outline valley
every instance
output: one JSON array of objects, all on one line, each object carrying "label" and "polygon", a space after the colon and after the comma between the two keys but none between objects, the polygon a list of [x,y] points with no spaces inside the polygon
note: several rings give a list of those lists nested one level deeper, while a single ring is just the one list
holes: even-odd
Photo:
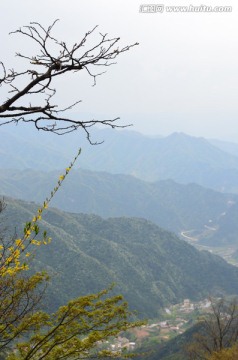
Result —
[{"label": "valley", "polygon": [[211,301],[206,298],[197,302],[193,302],[188,299],[184,299],[183,303],[172,305],[164,309],[163,313],[160,318],[157,318],[149,320],[148,324],[142,326],[128,331],[121,336],[111,342],[110,346],[108,347],[116,351],[120,350],[121,351],[126,348],[131,351],[150,346],[160,345],[182,334],[187,330],[196,324],[198,318],[211,311]]},{"label": "valley", "polygon": [[237,3],[204,5],[188,4],[141,4],[134,0],[125,4],[119,1],[19,1],[2,2],[0,78],[1,101],[0,106],[0,360],[107,360],[238,360],[238,147],[237,8]]},{"label": "valley", "polygon": [[[208,251],[225,259],[229,263],[233,265],[238,266],[238,260],[236,254],[238,248],[238,244],[231,244],[224,246],[225,245],[216,246],[216,244],[212,245],[206,244],[206,239],[212,237],[216,238],[217,232],[219,238],[219,224],[213,224],[212,220],[209,220],[209,225],[204,225],[204,227],[200,229],[193,229],[180,232],[180,237],[201,251]],[[224,216],[224,213],[221,215]]]},{"label": "valley", "polygon": [[[37,257],[32,263],[33,271],[46,269],[52,278],[46,291],[45,309],[52,311],[71,298],[99,291],[115,283],[112,294],[121,293],[129,304],[130,310],[135,310],[139,319],[150,319],[148,325],[119,337],[110,343],[111,350],[140,348],[162,344],[186,333],[194,326],[199,315],[206,311],[208,296],[232,296],[238,294],[238,244],[236,240],[238,205],[238,196],[235,192],[225,193],[193,183],[184,184],[168,179],[151,182],[126,174],[119,174],[75,168],[71,173],[64,185],[52,202],[50,208],[45,210],[41,226],[53,240],[51,244],[38,248]],[[0,171],[0,192],[8,205],[1,215],[2,221],[9,237],[13,234],[12,223],[16,233],[22,233],[25,223],[34,216],[40,203],[44,201],[45,193],[49,193],[61,170],[50,171],[33,169],[18,170],[10,167]],[[165,140],[180,144],[181,136],[177,135]],[[189,139],[191,147],[194,139]],[[182,136],[184,142],[189,140]],[[200,139],[195,145],[196,150]]]},{"label": "valley", "polygon": [[221,257],[229,263],[235,266],[238,266],[238,259],[234,257],[237,251],[237,246],[231,246],[219,247],[203,245],[199,244],[197,238],[192,238],[187,236],[183,236],[184,232],[180,234],[185,240],[199,250],[202,251],[202,250],[211,252],[213,254],[217,255]]}]

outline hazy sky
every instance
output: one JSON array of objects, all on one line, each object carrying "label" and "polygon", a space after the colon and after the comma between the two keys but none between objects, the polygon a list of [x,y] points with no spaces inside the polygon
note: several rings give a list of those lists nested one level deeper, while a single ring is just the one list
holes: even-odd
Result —
[{"label": "hazy sky", "polygon": [[34,1],[30,0],[10,0],[1,2],[1,59],[10,66],[17,65],[14,55],[15,51],[21,51],[30,55],[35,55],[31,43],[16,36],[8,36],[9,32],[36,20],[46,26],[59,17],[60,21],[55,28],[55,36],[62,40],[72,43],[80,40],[85,32],[97,25],[101,33],[107,33],[111,36],[121,36],[121,46],[137,42],[141,44],[118,57],[117,65],[109,68],[107,73],[99,78],[96,87],[92,87],[92,79],[80,72],[69,78],[62,79],[59,84],[58,100],[63,106],[80,99],[84,102],[77,108],[77,115],[81,112],[90,114],[95,117],[112,117],[121,116],[121,123],[134,123],[134,130],[149,134],[157,134],[166,135],[172,132],[181,131],[192,135],[210,138],[219,138],[238,142],[238,100],[238,9],[235,1],[217,0],[207,2],[180,0],[155,2],[153,3],[175,6],[198,6],[202,5],[221,6],[232,6],[232,12],[171,12],[143,13],[139,12],[140,5],[152,3],[133,0],[129,1],[51,0]]}]

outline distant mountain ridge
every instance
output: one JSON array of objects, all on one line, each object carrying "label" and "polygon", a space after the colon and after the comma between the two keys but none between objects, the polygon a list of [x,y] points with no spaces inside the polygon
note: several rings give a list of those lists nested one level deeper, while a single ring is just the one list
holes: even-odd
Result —
[{"label": "distant mountain ridge", "polygon": [[[174,235],[145,220],[136,218],[111,218],[106,220],[94,215],[76,214],[65,213],[56,209],[49,209],[44,213],[43,220],[40,225],[53,239],[52,243],[45,246],[37,247],[37,254],[32,264],[37,269],[46,269],[52,276],[52,283],[49,287],[47,302],[53,308],[70,298],[90,292],[94,292],[106,287],[114,281],[117,285],[116,292],[121,292],[129,303],[131,309],[139,310],[140,316],[156,317],[163,306],[169,303],[177,303],[185,298],[200,299],[209,295],[238,294],[238,268],[228,264],[222,259],[207,252],[200,252]],[[2,220],[5,226],[11,226],[12,233],[16,230],[19,235],[25,221],[30,221],[37,208],[36,204],[7,199],[7,208],[2,214]],[[10,227],[7,231],[11,234]]]},{"label": "distant mountain ridge", "polygon": [[[47,171],[66,166],[80,146],[83,150],[80,160],[80,164],[83,168],[95,171],[104,171],[119,174],[119,173],[133,175],[144,180],[151,181],[170,179],[180,183],[189,183],[194,182],[206,187],[225,192],[238,192],[238,157],[221,150],[219,146],[215,146],[203,138],[196,138],[179,132],[163,138],[156,138],[148,137],[132,131],[98,130],[92,130],[92,141],[99,142],[105,140],[101,145],[90,146],[82,133],[71,134],[60,137],[34,132],[26,128],[26,133],[22,130],[18,133],[15,128],[13,132],[5,130],[0,145],[0,168],[11,168],[24,169],[28,168]],[[11,152],[14,146],[15,151]]]},{"label": "distant mountain ridge", "polygon": [[232,155],[237,156],[238,156],[238,143],[229,142],[215,139],[209,139],[209,142],[213,145],[226,152]]},{"label": "distant mountain ridge", "polygon": [[[193,229],[202,229],[211,219],[215,223],[222,213],[227,211],[230,202],[238,203],[238,195],[224,194],[207,189],[195,184],[183,185],[170,180],[153,183],[149,183],[128,175],[114,175],[103,172],[95,172],[82,170],[72,170],[51,205],[63,210],[78,213],[93,213],[104,217],[119,216],[139,217],[147,219],[168,230],[178,232]],[[44,172],[29,170],[22,171],[11,170],[0,171],[0,194],[11,196],[29,201],[42,202],[52,189],[61,171]]]}]

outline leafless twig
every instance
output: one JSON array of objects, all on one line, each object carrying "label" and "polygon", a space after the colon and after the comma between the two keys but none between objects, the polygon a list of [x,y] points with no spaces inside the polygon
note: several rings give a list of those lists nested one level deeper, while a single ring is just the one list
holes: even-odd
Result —
[{"label": "leafless twig", "polygon": [[[11,123],[28,122],[32,122],[38,130],[48,131],[60,135],[71,132],[80,128],[84,130],[91,144],[89,128],[97,124],[105,125],[113,128],[126,126],[117,125],[116,121],[120,118],[97,120],[75,120],[67,117],[63,117],[61,113],[71,109],[80,102],[80,100],[64,109],[58,109],[58,105],[52,103],[56,90],[53,85],[54,78],[70,72],[76,72],[84,70],[93,78],[93,87],[96,83],[97,76],[104,74],[105,71],[94,73],[93,68],[97,66],[107,67],[111,65],[115,64],[114,60],[120,54],[127,51],[139,43],[135,43],[121,48],[118,47],[119,38],[108,38],[106,34],[100,34],[100,39],[96,44],[86,49],[87,40],[97,28],[96,26],[85,34],[82,40],[69,47],[65,42],[57,40],[52,34],[52,30],[58,20],[55,20],[52,25],[45,29],[41,24],[34,22],[15,31],[10,34],[19,34],[28,38],[38,45],[39,49],[38,55],[33,56],[29,56],[19,53],[15,55],[26,60],[27,59],[29,68],[22,72],[18,72],[13,69],[7,70],[4,64],[0,62],[1,73],[0,76],[0,86],[8,86],[10,97],[0,105],[0,126]],[[31,96],[35,105],[27,105],[20,104],[28,95]],[[21,88],[16,84],[17,80],[23,77],[27,84]],[[38,94],[43,94],[45,98],[43,101]],[[52,43],[57,50],[52,51]]]}]

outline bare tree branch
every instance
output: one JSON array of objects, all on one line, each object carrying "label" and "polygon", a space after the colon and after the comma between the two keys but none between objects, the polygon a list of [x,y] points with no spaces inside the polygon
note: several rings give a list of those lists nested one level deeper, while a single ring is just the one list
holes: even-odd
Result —
[{"label": "bare tree branch", "polygon": [[[95,86],[97,77],[105,73],[105,71],[98,72],[94,72],[94,67],[100,66],[106,68],[114,64],[118,55],[129,50],[139,44],[137,43],[120,48],[118,46],[120,38],[108,38],[107,34],[103,34],[99,33],[100,37],[99,41],[95,44],[86,49],[87,42],[92,34],[97,29],[97,25],[91,30],[87,32],[81,40],[70,47],[65,42],[57,40],[52,34],[52,30],[58,19],[52,25],[47,28],[36,22],[32,22],[29,26],[25,26],[11,33],[12,34],[19,34],[28,38],[38,46],[39,50],[37,55],[32,56],[16,53],[16,56],[22,58],[28,62],[28,68],[21,72],[16,71],[13,69],[6,70],[4,63],[0,62],[1,73],[0,78],[0,86],[7,85],[10,97],[0,105],[0,126],[10,124],[8,123],[32,122],[38,130],[48,131],[60,135],[74,131],[80,128],[84,130],[91,144],[89,128],[97,124],[101,124],[112,128],[121,127],[126,127],[117,124],[116,122],[119,118],[99,120],[77,120],[61,116],[61,113],[71,109],[82,101],[80,100],[64,109],[58,109],[58,105],[53,103],[53,99],[57,89],[53,86],[54,78],[72,72],[76,72],[84,70],[93,78],[93,86]],[[23,103],[28,95],[32,97],[33,105]],[[17,83],[18,79],[23,79],[27,85],[20,87]],[[44,95],[45,99],[39,98],[39,94]]]},{"label": "bare tree branch", "polygon": [[187,354],[191,360],[207,360],[214,352],[218,352],[225,348],[229,348],[238,341],[238,302],[237,297],[230,301],[228,301],[222,298],[217,301],[211,298],[211,312],[205,315],[200,321],[199,332],[194,335],[192,342],[188,345],[186,350]]}]

